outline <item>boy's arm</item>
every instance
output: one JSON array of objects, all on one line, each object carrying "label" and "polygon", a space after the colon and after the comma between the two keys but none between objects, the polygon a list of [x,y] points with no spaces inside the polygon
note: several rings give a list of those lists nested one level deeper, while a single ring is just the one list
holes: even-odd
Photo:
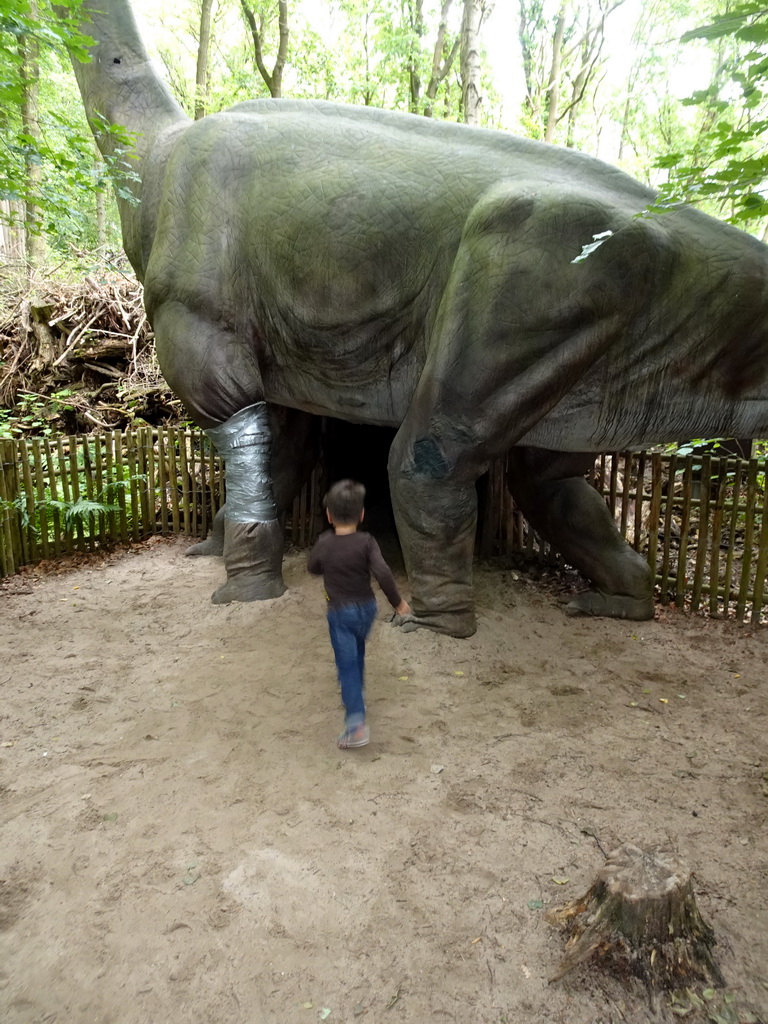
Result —
[{"label": "boy's arm", "polygon": [[320,551],[320,539],[318,539],[312,549],[308,558],[307,568],[309,572],[315,575],[323,575],[322,559]]},{"label": "boy's arm", "polygon": [[378,544],[374,538],[370,536],[369,547],[369,564],[371,571],[391,605],[400,614],[406,614],[410,613],[410,607],[402,598],[398,590],[391,570],[383,558]]}]

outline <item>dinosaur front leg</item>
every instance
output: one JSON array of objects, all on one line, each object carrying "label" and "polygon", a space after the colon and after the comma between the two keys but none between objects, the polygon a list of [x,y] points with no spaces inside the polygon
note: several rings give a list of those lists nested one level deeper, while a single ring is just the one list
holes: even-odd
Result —
[{"label": "dinosaur front leg", "polygon": [[429,437],[414,438],[406,426],[397,436],[390,452],[389,469],[392,503],[412,595],[411,602],[413,614],[403,625],[406,630],[424,627],[456,637],[469,637],[477,630],[473,598],[472,571],[477,505],[474,481],[459,478],[447,471],[437,442]]}]

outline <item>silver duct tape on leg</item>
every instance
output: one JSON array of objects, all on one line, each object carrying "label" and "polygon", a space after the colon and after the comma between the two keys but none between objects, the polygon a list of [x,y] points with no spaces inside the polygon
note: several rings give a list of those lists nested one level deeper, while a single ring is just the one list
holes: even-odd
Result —
[{"label": "silver duct tape on leg", "polygon": [[226,472],[226,518],[234,522],[247,523],[276,521],[277,515],[269,470],[271,446],[271,436],[268,421],[266,403],[262,402],[241,410],[221,425],[208,429],[207,434],[225,462]]}]

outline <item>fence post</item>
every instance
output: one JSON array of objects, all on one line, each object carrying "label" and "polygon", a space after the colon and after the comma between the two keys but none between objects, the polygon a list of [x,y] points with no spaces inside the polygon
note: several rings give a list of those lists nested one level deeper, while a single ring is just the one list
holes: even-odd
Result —
[{"label": "fence post", "polygon": [[751,618],[752,624],[758,624],[761,618],[762,606],[766,583],[766,576],[768,572],[768,459],[764,459],[763,464],[763,496],[762,519],[759,541]]},{"label": "fence post", "polygon": [[168,440],[166,452],[169,462],[168,471],[173,529],[173,534],[178,534],[181,530],[179,508],[179,476],[176,451],[180,431],[179,427],[169,427],[168,432]]},{"label": "fence post", "polygon": [[730,503],[731,518],[728,533],[728,546],[723,579],[723,591],[724,613],[728,616],[732,594],[733,563],[739,510],[743,471],[743,462],[742,458],[736,458],[734,465],[732,499]]},{"label": "fence post", "polygon": [[18,442],[19,475],[23,484],[23,491],[27,522],[24,528],[27,538],[29,561],[34,562],[38,561],[38,543],[35,522],[35,494],[30,467],[29,451],[26,440],[22,439]]},{"label": "fence post", "polygon": [[748,464],[747,479],[744,542],[744,551],[737,603],[736,615],[740,622],[744,620],[749,593],[749,588],[751,573],[751,563],[750,554],[753,542],[757,485],[758,459],[750,459]]},{"label": "fence post", "polygon": [[160,507],[160,532],[164,537],[168,532],[168,509],[169,489],[166,456],[166,428],[160,425],[157,429],[158,465],[158,483]]},{"label": "fence post", "polygon": [[[54,460],[53,451],[50,441],[47,437],[44,441],[44,447],[50,494],[52,501],[58,501],[57,466]],[[55,558],[61,557],[62,518],[58,509],[54,509],[52,517],[53,537],[53,550]]]},{"label": "fence post", "polygon": [[16,464],[15,443],[11,440],[0,440],[0,568],[3,576],[12,575],[21,563],[17,560],[16,555],[21,543],[18,537],[19,519],[18,513],[13,503],[16,497],[13,485],[13,477],[10,471]]},{"label": "fence post", "polygon": [[[93,445],[93,467],[94,473],[93,484],[96,500],[100,503],[104,503],[104,473],[102,435],[95,434],[91,437]],[[99,546],[103,548],[107,535],[107,521],[105,512],[101,512],[95,517],[98,523],[97,530],[97,538]]]},{"label": "fence post", "polygon": [[125,449],[125,458],[127,467],[130,501],[131,522],[130,527],[131,538],[135,543],[141,539],[140,526],[140,514],[138,497],[137,462],[137,436],[134,430],[127,430],[124,435]]},{"label": "fence post", "polygon": [[149,426],[146,431],[146,469],[147,475],[146,488],[148,507],[148,516],[147,527],[152,535],[158,533],[157,512],[157,486],[155,468],[155,449],[156,431]]},{"label": "fence post", "polygon": [[[69,435],[67,439],[68,443],[68,448],[70,471],[70,484],[73,502],[77,503],[81,497],[78,460],[78,437],[74,435]],[[77,535],[77,548],[82,551],[87,550],[87,546],[85,540],[85,530],[82,516],[78,516],[75,524]]]},{"label": "fence post", "polygon": [[147,457],[147,428],[141,425],[136,432],[136,449],[137,497],[139,524],[139,539],[145,539],[151,531],[150,526],[149,506],[147,490],[148,486]]},{"label": "fence post", "polygon": [[187,455],[187,443],[189,432],[185,429],[179,429],[177,433],[179,450],[178,463],[178,474],[181,485],[180,497],[181,511],[181,521],[183,525],[183,533],[188,537],[191,532],[191,508],[192,494],[191,475]]},{"label": "fence post", "polygon": [[680,536],[677,571],[674,600],[675,606],[680,609],[684,606],[687,580],[687,556],[689,537],[693,484],[693,460],[689,454],[685,459],[685,470],[683,480],[683,502],[681,514]]},{"label": "fence post", "polygon": [[[79,439],[83,465],[82,470],[85,486],[85,496],[88,501],[95,501],[93,457],[91,449],[92,439],[91,435],[81,435]],[[87,525],[87,548],[92,551],[96,549],[99,525],[99,516],[95,513],[89,513],[85,521]]]},{"label": "fence post", "polygon": [[648,562],[655,578],[657,574],[657,559],[658,537],[661,503],[661,493],[663,480],[661,454],[653,454],[651,458],[652,466],[652,475],[651,496],[648,523],[649,546],[648,551]]},{"label": "fence post", "polygon": [[711,467],[711,458],[708,454],[702,458],[700,481],[699,525],[697,532],[697,548],[691,604],[692,611],[698,611],[701,601],[704,579],[704,575],[709,537],[709,518]]},{"label": "fence post", "polygon": [[31,443],[33,455],[33,466],[31,467],[34,471],[36,495],[37,518],[39,525],[39,541],[42,557],[47,559],[50,555],[49,532],[49,515],[46,505],[45,480],[43,466],[43,459],[41,443],[39,439],[34,439]]},{"label": "fence post", "polygon": [[677,454],[672,454],[667,463],[667,487],[664,520],[664,534],[663,538],[661,576],[660,584],[662,599],[662,603],[668,603],[672,580],[670,576],[671,543],[672,531],[672,520],[676,497],[675,493],[677,460]]},{"label": "fence post", "polygon": [[646,456],[644,452],[640,452],[638,457],[636,481],[635,484],[635,495],[633,545],[634,549],[639,552],[642,544],[642,515],[644,499],[645,483],[645,474]]},{"label": "fence post", "polygon": [[[722,537],[723,521],[723,516],[728,478],[728,462],[726,458],[720,458],[718,462],[718,484],[712,523],[710,564],[709,569],[709,612],[712,617],[717,617],[719,611],[718,593],[720,585],[720,546]],[[724,602],[724,611],[727,611],[727,596]]]}]

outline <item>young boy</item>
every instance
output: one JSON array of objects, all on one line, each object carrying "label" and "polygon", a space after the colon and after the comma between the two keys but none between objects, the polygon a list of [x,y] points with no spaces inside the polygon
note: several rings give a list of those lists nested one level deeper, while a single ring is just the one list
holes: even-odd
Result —
[{"label": "young boy", "polygon": [[345,729],[336,741],[341,749],[368,745],[370,735],[365,719],[364,688],[364,667],[365,643],[375,618],[377,607],[370,580],[372,573],[395,610],[400,615],[411,613],[410,605],[400,597],[391,571],[384,560],[376,540],[367,532],[358,532],[358,526],[363,522],[365,489],[362,484],[349,480],[343,480],[333,485],[324,498],[327,518],[335,530],[322,533],[309,556],[308,570],[315,575],[323,575],[328,604],[328,620],[331,643],[334,651],[342,698],[346,712]]}]

